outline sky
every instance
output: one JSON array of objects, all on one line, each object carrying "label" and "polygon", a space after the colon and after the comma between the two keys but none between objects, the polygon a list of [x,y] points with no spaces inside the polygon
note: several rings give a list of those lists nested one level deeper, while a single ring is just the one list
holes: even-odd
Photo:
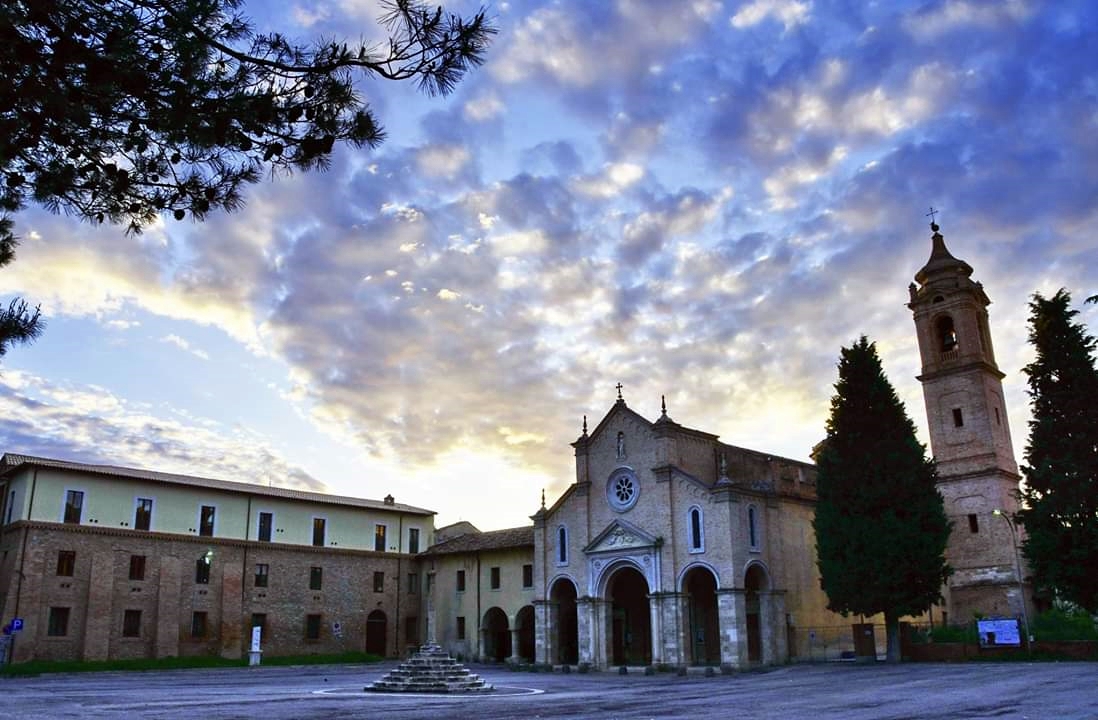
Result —
[{"label": "sky", "polygon": [[[1026,327],[1031,294],[1071,290],[1082,322],[1098,333],[1098,306],[1081,303],[1098,289],[1098,8],[1091,0],[898,1],[516,0],[487,6],[499,30],[483,64],[445,98],[423,97],[409,84],[364,78],[359,88],[384,122],[388,140],[376,150],[339,149],[330,169],[251,186],[245,209],[198,224],[167,219],[136,236],[31,207],[15,216],[19,257],[0,272],[0,298],[21,295],[41,306],[49,325],[36,344],[14,347],[0,362],[0,450],[374,498],[384,497],[437,511],[437,527],[464,519],[485,530],[528,524],[544,493],[550,504],[575,480],[573,451],[585,414],[592,428],[613,405],[619,381],[628,407],[655,421],[664,395],[671,419],[736,445],[804,461],[823,437],[840,349],[864,334],[877,344],[886,373],[928,443],[908,285],[930,254],[929,208],[933,207],[950,252],[969,263],[991,299],[991,325],[1016,454],[1021,464],[1030,416],[1023,367],[1033,358]],[[244,7],[258,28],[296,37],[379,38],[377,0],[253,1]],[[469,14],[479,6],[459,1],[446,9]]]}]

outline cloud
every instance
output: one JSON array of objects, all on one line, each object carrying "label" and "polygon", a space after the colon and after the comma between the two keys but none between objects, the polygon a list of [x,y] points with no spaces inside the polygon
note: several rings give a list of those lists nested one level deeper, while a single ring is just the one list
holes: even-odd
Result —
[{"label": "cloud", "polygon": [[783,27],[787,31],[808,21],[812,3],[798,0],[753,0],[740,8],[730,19],[731,25],[738,29],[749,28],[771,18],[782,23]]},{"label": "cloud", "polygon": [[198,357],[203,360],[210,360],[209,354],[202,350],[196,348],[192,348],[188,342],[182,338],[174,334],[170,334],[161,338],[159,342],[170,344],[175,346]]}]

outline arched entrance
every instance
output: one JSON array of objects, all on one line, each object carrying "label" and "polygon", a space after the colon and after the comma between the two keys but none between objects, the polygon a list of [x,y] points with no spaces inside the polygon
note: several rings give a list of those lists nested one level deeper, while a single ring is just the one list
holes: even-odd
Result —
[{"label": "arched entrance", "polygon": [[762,621],[760,593],[768,589],[768,582],[765,569],[757,564],[753,564],[746,571],[744,583],[748,658],[749,662],[763,662],[761,625]]},{"label": "arched entrance", "polygon": [[517,614],[515,624],[517,632],[518,644],[516,655],[523,660],[529,662],[534,662],[534,646],[535,642],[534,627],[535,620],[533,606],[528,605],[521,608]]},{"label": "arched entrance", "polygon": [[374,610],[367,616],[366,625],[366,637],[365,652],[382,657],[387,657],[387,616],[382,610]]},{"label": "arched entrance", "polygon": [[511,639],[507,615],[499,607],[493,607],[484,613],[481,628],[483,643],[483,655],[485,659],[500,661],[506,660],[511,654]]},{"label": "arched entrance", "polygon": [[686,615],[689,658],[690,663],[696,665],[720,665],[719,617],[716,591],[717,583],[713,573],[707,568],[698,566],[689,570],[683,578],[683,591],[686,596],[687,611]]},{"label": "arched entrance", "polygon": [[607,584],[607,596],[611,606],[611,664],[616,665],[651,665],[651,626],[648,583],[642,574],[632,567],[623,567],[613,572]]},{"label": "arched entrance", "polygon": [[553,623],[556,654],[552,661],[557,663],[573,665],[578,663],[578,638],[577,593],[574,585],[569,579],[561,578],[552,584],[550,599],[555,609],[555,619]]}]

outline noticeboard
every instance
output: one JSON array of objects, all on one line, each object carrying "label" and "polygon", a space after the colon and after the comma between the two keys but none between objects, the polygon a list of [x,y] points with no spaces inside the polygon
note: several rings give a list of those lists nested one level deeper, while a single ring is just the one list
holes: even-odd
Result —
[{"label": "noticeboard", "polygon": [[977,621],[978,632],[981,646],[993,647],[998,646],[1021,646],[1021,641],[1018,620],[1014,618],[1001,618],[999,619],[986,619]]}]

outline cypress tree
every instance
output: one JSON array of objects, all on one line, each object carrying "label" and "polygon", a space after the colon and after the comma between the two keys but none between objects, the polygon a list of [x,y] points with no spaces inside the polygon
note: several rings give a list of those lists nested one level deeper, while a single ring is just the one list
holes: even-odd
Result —
[{"label": "cypress tree", "polygon": [[886,620],[889,662],[899,662],[899,617],[921,614],[941,599],[941,588],[951,572],[944,555],[950,527],[936,483],[937,468],[917,439],[914,425],[886,377],[874,345],[863,336],[851,348],[842,348],[826,438],[816,452],[818,500],[814,523],[821,583],[831,610],[844,614],[871,615],[882,612]]},{"label": "cypress tree", "polygon": [[1070,601],[1093,613],[1098,611],[1098,373],[1094,364],[1095,339],[1087,334],[1085,326],[1071,320],[1078,312],[1070,308],[1070,294],[1061,288],[1050,300],[1035,293],[1031,305],[1029,340],[1036,350],[1036,359],[1022,370],[1028,377],[1032,411],[1029,440],[1024,457],[1023,507],[1017,515],[1027,532],[1021,547],[1032,571],[1037,590]]}]

